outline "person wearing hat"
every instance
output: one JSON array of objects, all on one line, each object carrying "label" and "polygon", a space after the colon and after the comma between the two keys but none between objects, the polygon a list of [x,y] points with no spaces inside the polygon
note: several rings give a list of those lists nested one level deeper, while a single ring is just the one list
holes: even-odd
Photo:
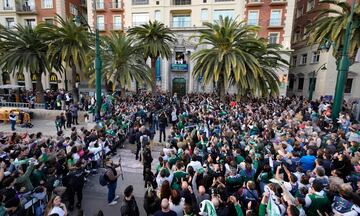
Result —
[{"label": "person wearing hat", "polygon": [[124,199],[123,203],[121,207],[121,216],[139,216],[139,210],[135,199],[133,195],[133,187],[134,186],[130,185],[124,190]]}]

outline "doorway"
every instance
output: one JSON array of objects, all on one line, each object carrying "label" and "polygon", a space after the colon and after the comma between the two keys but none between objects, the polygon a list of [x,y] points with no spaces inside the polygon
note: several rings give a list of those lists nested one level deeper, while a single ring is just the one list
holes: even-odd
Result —
[{"label": "doorway", "polygon": [[175,78],[173,79],[172,88],[172,94],[177,93],[177,95],[181,97],[182,96],[186,95],[186,80],[183,78]]}]

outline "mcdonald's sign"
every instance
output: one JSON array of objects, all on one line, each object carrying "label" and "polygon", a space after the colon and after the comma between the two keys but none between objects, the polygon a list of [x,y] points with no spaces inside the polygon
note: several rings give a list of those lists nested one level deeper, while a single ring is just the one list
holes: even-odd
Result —
[{"label": "mcdonald's sign", "polygon": [[49,80],[50,78],[50,82],[55,83],[59,82],[58,81],[57,75],[55,73],[51,73],[50,76]]}]

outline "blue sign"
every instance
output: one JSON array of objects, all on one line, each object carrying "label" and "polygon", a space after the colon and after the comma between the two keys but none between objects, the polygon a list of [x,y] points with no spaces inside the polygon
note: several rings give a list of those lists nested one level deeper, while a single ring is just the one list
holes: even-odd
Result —
[{"label": "blue sign", "polygon": [[188,64],[171,64],[171,71],[186,72],[188,71]]},{"label": "blue sign", "polygon": [[161,80],[161,61],[159,57],[156,62],[156,80],[159,81]]}]

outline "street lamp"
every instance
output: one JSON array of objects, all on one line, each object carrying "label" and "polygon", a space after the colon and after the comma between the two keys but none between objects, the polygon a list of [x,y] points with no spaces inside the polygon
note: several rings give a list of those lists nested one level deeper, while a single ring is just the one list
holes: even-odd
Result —
[{"label": "street lamp", "polygon": [[100,111],[102,102],[101,89],[101,69],[102,65],[100,53],[100,42],[99,31],[97,22],[96,9],[96,0],[94,0],[94,7],[95,27],[95,52],[96,56],[95,57],[95,62],[96,82],[96,113],[99,117],[100,115]]},{"label": "street lamp", "polygon": [[313,97],[313,93],[315,89],[315,77],[317,77],[317,73],[321,70],[325,70],[327,69],[326,67],[326,63],[324,63],[324,64],[320,66],[317,70],[313,72],[313,75],[310,83],[310,87],[308,100],[311,101]]},{"label": "street lamp", "polygon": [[350,36],[352,25],[353,20],[352,22],[354,12],[355,4],[355,0],[353,0],[352,3],[350,18],[349,22],[347,24],[342,52],[341,57],[339,61],[338,68],[338,73],[335,91],[333,108],[332,112],[332,116],[333,120],[337,119],[341,110],[343,100],[345,84],[347,76],[348,71],[350,66],[350,61],[348,53],[348,49],[350,41]]}]

